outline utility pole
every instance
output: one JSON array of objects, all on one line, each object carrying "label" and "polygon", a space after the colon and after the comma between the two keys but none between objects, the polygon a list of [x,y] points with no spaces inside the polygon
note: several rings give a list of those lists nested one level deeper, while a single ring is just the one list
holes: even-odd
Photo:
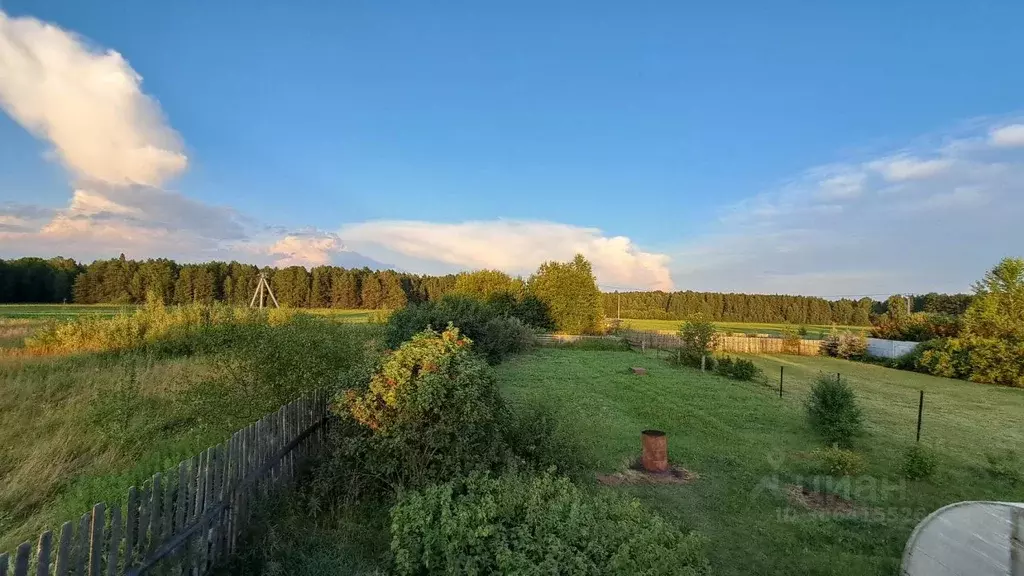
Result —
[{"label": "utility pole", "polygon": [[907,311],[908,315],[912,314],[912,297],[910,294],[906,294],[905,296],[907,303]]},{"label": "utility pole", "polygon": [[617,320],[621,320],[621,295],[617,289],[616,293],[617,297]]}]

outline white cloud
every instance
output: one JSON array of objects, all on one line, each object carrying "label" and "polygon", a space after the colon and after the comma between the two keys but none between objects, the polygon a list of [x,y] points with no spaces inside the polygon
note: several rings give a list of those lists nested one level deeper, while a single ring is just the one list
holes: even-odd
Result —
[{"label": "white cloud", "polygon": [[56,248],[63,253],[99,254],[132,250],[150,255],[180,254],[189,251],[200,253],[219,249],[218,242],[242,241],[247,235],[239,215],[231,209],[206,204],[161,187],[187,167],[180,136],[168,126],[156,101],[141,91],[141,78],[118,52],[96,49],[73,33],[29,17],[10,18],[0,10],[0,107],[33,135],[50,143],[54,155],[71,174],[73,193],[66,209],[47,211],[47,219],[17,220],[9,213],[3,220],[5,251],[19,249],[28,254]]},{"label": "white cloud", "polygon": [[934,209],[967,208],[984,204],[988,201],[988,197],[981,189],[973,187],[957,187],[950,191],[934,195],[924,200],[921,204],[922,208]]},{"label": "white cloud", "polygon": [[992,129],[989,133],[989,140],[992,145],[998,147],[1020,147],[1024,146],[1024,124],[1011,124]]},{"label": "white cloud", "polygon": [[311,234],[289,234],[275,242],[268,250],[269,254],[276,257],[275,266],[315,266],[331,264],[332,253],[344,251],[344,246],[337,234],[327,233],[313,233]]},{"label": "white cloud", "polygon": [[869,163],[869,167],[879,172],[888,182],[899,182],[931,178],[939,175],[949,170],[954,163],[948,158],[927,160],[922,160],[907,156],[897,156],[895,157],[885,158]]},{"label": "white cloud", "polygon": [[673,277],[682,287],[703,290],[834,295],[883,295],[897,292],[969,290],[971,283],[1004,256],[1024,254],[1024,228],[1018,224],[1024,217],[1024,150],[995,150],[983,144],[990,133],[987,126],[974,125],[970,133],[947,134],[935,144],[907,148],[849,162],[810,169],[775,190],[764,192],[725,209],[723,219],[704,236],[684,242],[671,252]]},{"label": "white cloud", "polygon": [[187,163],[178,134],[166,125],[157,103],[140,91],[141,78],[118,52],[93,49],[73,33],[32,18],[11,18],[0,11],[0,101],[7,112],[34,135],[50,142],[61,161],[76,177],[118,185],[131,183],[158,186],[183,171]]},{"label": "white cloud", "polygon": [[670,290],[674,286],[668,268],[668,255],[642,251],[629,238],[622,236],[607,237],[600,230],[550,222],[506,220],[493,220],[447,224],[418,221],[380,221],[345,225],[339,231],[340,237],[355,250],[363,254],[393,262],[405,268],[441,271],[460,269],[493,268],[519,275],[531,274],[543,261],[571,259],[575,253],[581,253],[591,261],[599,282],[605,285],[635,288]]},{"label": "white cloud", "polygon": [[825,200],[844,200],[860,196],[863,192],[867,177],[863,172],[855,171],[848,172],[828,177],[820,181],[818,197]]}]

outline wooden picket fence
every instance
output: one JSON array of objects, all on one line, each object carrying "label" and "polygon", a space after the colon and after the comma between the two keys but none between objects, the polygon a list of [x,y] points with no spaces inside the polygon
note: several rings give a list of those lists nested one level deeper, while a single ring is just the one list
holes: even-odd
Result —
[{"label": "wooden picket fence", "polygon": [[98,503],[76,523],[64,523],[56,540],[53,531],[43,532],[34,547],[29,541],[20,545],[12,556],[0,553],[0,576],[139,576],[153,573],[196,576],[208,574],[217,563],[235,552],[251,517],[251,504],[292,481],[308,456],[319,450],[324,440],[328,401],[326,393],[316,392],[284,406],[231,436],[228,440],[180,463],[175,471],[156,474],[140,488],[130,487],[124,503]]},{"label": "wooden picket fence", "polygon": [[[803,339],[787,342],[784,338],[762,337],[743,337],[719,335],[716,351],[723,352],[759,354],[783,354],[813,356],[820,355],[820,341]],[[619,333],[630,342],[631,346],[641,349],[672,350],[679,348],[681,343],[680,339],[677,334],[651,331],[623,330]]]}]

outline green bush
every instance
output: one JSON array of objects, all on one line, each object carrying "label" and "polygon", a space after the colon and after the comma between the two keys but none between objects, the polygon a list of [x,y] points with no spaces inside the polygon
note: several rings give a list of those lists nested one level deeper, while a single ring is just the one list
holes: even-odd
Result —
[{"label": "green bush", "polygon": [[813,385],[806,407],[810,424],[829,444],[837,444],[841,447],[849,447],[852,443],[853,439],[863,433],[863,423],[860,409],[857,405],[853,389],[846,382],[822,373]]},{"label": "green bush", "polygon": [[833,330],[822,339],[819,345],[819,354],[827,356],[846,359],[862,359],[867,353],[867,340],[863,336],[848,331],[840,332]]},{"label": "green bush", "polygon": [[865,467],[865,463],[863,458],[859,453],[833,446],[815,450],[812,454],[818,461],[822,471],[826,474],[833,476],[855,476],[861,473]]},{"label": "green bush", "polygon": [[501,316],[495,308],[480,300],[468,296],[448,295],[438,301],[411,305],[392,314],[385,328],[385,345],[390,348],[396,348],[415,334],[427,328],[442,329],[450,324],[458,328],[461,333],[473,340],[475,351],[483,355],[493,364],[500,362],[504,357],[528,349],[533,343],[533,333],[518,318]]},{"label": "green bush", "polygon": [[664,574],[699,575],[711,573],[702,537],[694,533],[685,533],[631,499],[588,493],[565,478],[547,474],[535,476],[512,474],[496,477],[479,474],[404,494],[391,512],[392,549],[398,574],[537,574]]},{"label": "green bush", "polygon": [[751,381],[763,374],[762,370],[755,365],[752,361],[739,358],[734,359],[728,356],[716,359],[714,363],[714,370],[721,375],[734,379],[744,381]]},{"label": "green bush", "polygon": [[534,402],[508,409],[502,420],[502,436],[515,466],[521,469],[545,470],[554,469],[561,473],[574,474],[582,470],[579,446],[558,432],[556,415],[545,405]]},{"label": "green bush", "polygon": [[987,470],[992,476],[1003,479],[1014,485],[1024,482],[1024,464],[1016,451],[1012,450],[1008,450],[1000,452],[986,454]]},{"label": "green bush", "polygon": [[934,453],[917,442],[906,451],[901,468],[904,477],[910,480],[920,480],[930,477],[934,472],[937,466],[937,459]]},{"label": "green bush", "polygon": [[364,392],[347,391],[336,399],[333,409],[346,420],[354,420],[356,426],[347,450],[366,457],[367,472],[384,479],[393,486],[418,486],[447,479],[476,470],[486,470],[502,462],[505,456],[500,427],[505,408],[487,364],[470,352],[471,341],[461,336],[457,328],[450,327],[441,334],[428,330],[419,333],[385,358]]}]

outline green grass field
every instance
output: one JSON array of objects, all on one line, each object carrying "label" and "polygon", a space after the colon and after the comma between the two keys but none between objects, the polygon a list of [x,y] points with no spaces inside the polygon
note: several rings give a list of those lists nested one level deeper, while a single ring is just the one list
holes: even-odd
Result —
[{"label": "green grass field", "polygon": [[[203,333],[192,334],[198,353],[143,349],[121,353],[85,353],[66,356],[0,356],[0,508],[0,551],[10,551],[24,540],[34,540],[44,529],[53,529],[91,509],[97,501],[115,502],[124,497],[128,488],[218,442],[306,390],[336,385],[363,356],[379,330],[376,326],[344,324],[308,319],[265,330],[252,326],[218,335],[211,328],[207,344]],[[31,320],[9,318],[0,328],[18,326]]]},{"label": "green grass field", "polygon": [[[515,358],[496,368],[504,393],[514,402],[536,402],[553,408],[565,433],[576,439],[581,457],[598,473],[622,470],[639,453],[641,429],[658,428],[668,432],[670,458],[700,477],[684,486],[641,486],[604,488],[632,493],[665,517],[708,535],[710,556],[717,574],[896,574],[904,544],[915,524],[927,513],[947,503],[970,499],[1024,501],[1024,486],[988,473],[985,453],[1024,447],[1024,390],[979,385],[827,358],[809,357],[755,357],[771,383],[736,382],[696,370],[672,368],[657,357],[630,352],[545,349]],[[864,474],[852,479],[849,496],[859,517],[819,517],[786,499],[785,486],[820,481],[808,454],[822,444],[806,423],[803,404],[813,378],[820,372],[839,373],[854,386],[866,419],[867,435],[855,445],[869,463]],[[918,390],[926,392],[922,443],[938,452],[939,468],[931,481],[903,481],[899,472],[903,452],[914,442]],[[784,398],[778,398],[778,367],[785,366]],[[649,375],[637,376],[626,373],[629,366],[646,366]]]},{"label": "green grass field", "polygon": [[[801,326],[792,324],[770,323],[714,322],[720,331],[750,334],[765,334],[780,335],[786,330],[797,330]],[[622,319],[622,327],[640,330],[665,330],[675,332],[684,324],[684,320],[662,320]],[[833,326],[817,325],[804,325],[808,332],[805,338],[812,339],[820,339],[831,330]],[[862,326],[836,326],[837,329],[866,333],[870,328]]]}]

